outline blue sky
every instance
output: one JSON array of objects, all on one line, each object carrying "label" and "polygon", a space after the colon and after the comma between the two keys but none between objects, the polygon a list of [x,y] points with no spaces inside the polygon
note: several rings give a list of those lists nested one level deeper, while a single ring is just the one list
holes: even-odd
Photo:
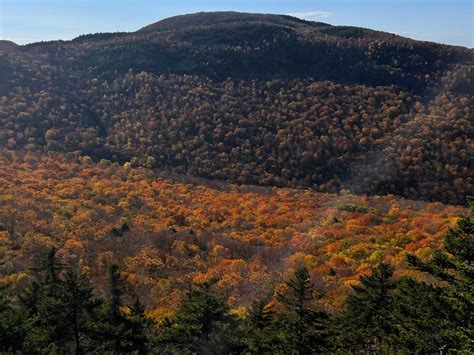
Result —
[{"label": "blue sky", "polygon": [[350,25],[366,27],[390,32],[417,39],[474,47],[473,0],[310,0],[123,0],[0,0],[0,39],[9,39],[21,44],[43,40],[62,39],[70,39],[86,33],[124,31],[133,31],[161,19],[174,15],[204,11],[222,11],[227,10],[268,13],[293,14],[303,18],[325,22],[337,25]]}]

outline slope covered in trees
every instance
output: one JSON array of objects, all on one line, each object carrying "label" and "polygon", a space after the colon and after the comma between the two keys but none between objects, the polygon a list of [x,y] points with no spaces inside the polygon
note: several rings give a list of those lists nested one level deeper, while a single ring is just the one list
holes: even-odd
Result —
[{"label": "slope covered in trees", "polygon": [[474,189],[473,99],[474,83],[473,50],[412,40],[373,30],[305,21],[287,16],[224,12],[178,16],[152,24],[132,33],[87,34],[70,41],[51,41],[22,46],[0,40],[0,353],[151,353],[260,354],[473,352],[473,211],[460,206]]},{"label": "slope covered in trees", "polygon": [[286,16],[227,13],[204,13],[167,19],[134,32],[86,35],[71,41],[57,41],[18,46],[0,43],[0,144],[2,148],[34,152],[57,152],[86,154],[96,161],[104,159],[198,176],[247,184],[311,188],[331,192],[347,189],[355,193],[376,194],[392,193],[406,197],[463,204],[465,192],[473,187],[473,142],[473,50],[416,41],[371,30],[303,21]]},{"label": "slope covered in trees", "polygon": [[40,158],[30,154],[22,156],[14,152],[2,155],[0,175],[0,272],[1,280],[16,280],[21,284],[25,276],[24,270],[35,267],[54,246],[62,264],[80,266],[90,273],[99,290],[104,291],[106,270],[109,264],[119,264],[128,284],[133,287],[147,309],[159,320],[174,309],[190,283],[218,279],[216,286],[222,292],[230,306],[235,309],[247,306],[250,299],[261,297],[281,283],[281,279],[301,264],[307,265],[317,290],[326,292],[321,302],[328,309],[339,308],[352,284],[379,262],[388,262],[396,266],[397,275],[411,274],[404,262],[406,252],[413,253],[424,260],[432,247],[440,247],[442,235],[466,212],[463,208],[435,203],[418,202],[392,197],[369,197],[346,195],[334,195],[298,190],[241,186],[195,180],[178,176],[156,176],[152,171],[142,168],[134,168],[128,163],[123,167],[104,161],[96,165],[87,157],[72,157],[67,161],[59,155]]},{"label": "slope covered in trees", "polygon": [[424,261],[412,254],[406,254],[409,268],[420,272],[430,279],[429,283],[418,281],[412,277],[394,275],[394,266],[382,262],[355,284],[340,310],[330,310],[318,301],[326,294],[315,283],[307,263],[302,262],[263,297],[252,297],[252,305],[239,312],[231,309],[219,287],[219,277],[205,281],[196,281],[188,288],[176,309],[163,320],[156,322],[145,310],[133,288],[127,287],[127,276],[115,263],[108,266],[106,291],[104,296],[96,296],[89,274],[80,266],[63,264],[53,246],[24,276],[21,285],[14,279],[0,279],[0,351],[10,353],[20,352],[35,353],[81,353],[112,352],[117,353],[246,354],[278,353],[284,354],[359,353],[469,353],[473,351],[474,319],[473,296],[474,224],[472,218],[465,216],[444,235],[444,247],[428,251],[431,259]]}]

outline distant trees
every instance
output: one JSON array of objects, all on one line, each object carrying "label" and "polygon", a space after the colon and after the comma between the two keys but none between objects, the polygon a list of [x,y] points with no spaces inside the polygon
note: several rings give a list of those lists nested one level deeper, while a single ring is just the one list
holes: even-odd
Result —
[{"label": "distant trees", "polygon": [[[8,65],[8,94],[0,97],[0,146],[10,150],[59,152],[73,154],[77,152],[96,161],[103,159],[138,166],[170,170],[179,173],[240,183],[273,186],[308,187],[330,192],[346,189],[363,194],[395,194],[408,197],[462,204],[463,192],[474,183],[467,167],[472,165],[471,150],[473,98],[470,91],[473,71],[469,62],[473,53],[464,49],[416,42],[368,30],[296,23],[286,18],[292,27],[309,26],[310,31],[303,34],[264,20],[251,19],[248,31],[229,23],[205,24],[225,29],[218,40],[200,27],[192,29],[202,34],[192,40],[178,28],[173,28],[171,37],[161,38],[162,33],[144,32],[132,34],[93,35],[73,41],[31,45],[21,50],[2,50],[1,56]],[[34,53],[37,60],[32,60],[28,53]]]}]

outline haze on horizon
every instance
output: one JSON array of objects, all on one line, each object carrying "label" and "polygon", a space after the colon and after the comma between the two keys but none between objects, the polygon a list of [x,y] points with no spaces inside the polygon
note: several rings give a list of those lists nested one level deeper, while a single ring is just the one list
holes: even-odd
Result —
[{"label": "haze on horizon", "polygon": [[473,48],[474,44],[473,2],[469,0],[362,0],[358,1],[338,0],[324,0],[320,1],[298,0],[291,2],[279,0],[261,0],[257,1],[241,0],[228,1],[216,0],[204,0],[197,4],[191,0],[162,0],[158,2],[143,0],[104,0],[99,2],[92,0],[72,0],[67,2],[60,0],[45,0],[40,2],[33,0],[0,0],[0,38],[22,44],[46,40],[62,39],[67,40],[86,33],[128,31],[134,31],[149,24],[171,16],[204,11],[233,11],[263,13],[288,14],[304,19],[324,22],[335,25],[351,25],[389,32],[416,39],[463,46]]}]

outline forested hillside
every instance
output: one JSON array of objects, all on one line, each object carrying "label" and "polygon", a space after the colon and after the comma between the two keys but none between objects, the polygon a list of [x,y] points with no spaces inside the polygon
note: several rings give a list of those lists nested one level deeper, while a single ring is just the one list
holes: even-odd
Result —
[{"label": "forested hillside", "polygon": [[36,156],[9,152],[1,156],[0,185],[0,351],[7,353],[93,353],[97,352],[178,354],[355,353],[434,353],[440,351],[473,352],[472,269],[474,250],[472,210],[435,203],[418,202],[393,197],[360,197],[349,195],[332,195],[301,190],[238,186],[174,176],[155,176],[151,170],[102,162],[97,165],[86,157]]},{"label": "forested hillside", "polygon": [[64,264],[85,267],[102,291],[105,284],[104,274],[108,264],[118,264],[148,310],[156,312],[156,317],[161,317],[160,312],[172,310],[190,283],[218,278],[217,288],[221,289],[230,305],[236,309],[249,305],[248,300],[268,292],[299,265],[307,264],[320,291],[325,291],[324,305],[329,309],[338,308],[353,284],[380,262],[387,262],[396,266],[398,275],[406,275],[405,252],[411,252],[423,258],[428,257],[431,247],[441,247],[442,236],[467,211],[459,207],[401,199],[390,196],[383,197],[339,196],[300,190],[249,187],[209,182],[176,176],[156,176],[145,168],[120,167],[105,161],[95,165],[89,158],[73,157],[68,161],[58,155],[40,158],[30,154],[25,156],[10,153],[1,156],[0,187],[0,274],[9,279],[23,279],[25,271],[41,261],[53,246]]},{"label": "forested hillside", "polygon": [[414,40],[368,29],[305,21],[290,16],[218,12],[173,17],[132,32],[87,34],[69,41],[54,41],[22,45],[0,40],[0,353],[40,354],[99,353],[166,354],[319,354],[472,353],[474,336],[473,277],[474,264],[473,211],[474,175],[474,50]]},{"label": "forested hillside", "polygon": [[321,191],[336,192],[346,188],[354,193],[379,194],[390,193],[412,198],[463,204],[466,191],[472,190],[473,180],[473,51],[469,49],[416,41],[372,30],[303,21],[287,16],[228,13],[205,13],[166,19],[136,32],[87,35],[69,41],[57,41],[18,46],[5,41],[0,44],[0,147],[27,152],[64,152],[90,156],[96,162],[102,159],[243,184],[313,188]]}]

